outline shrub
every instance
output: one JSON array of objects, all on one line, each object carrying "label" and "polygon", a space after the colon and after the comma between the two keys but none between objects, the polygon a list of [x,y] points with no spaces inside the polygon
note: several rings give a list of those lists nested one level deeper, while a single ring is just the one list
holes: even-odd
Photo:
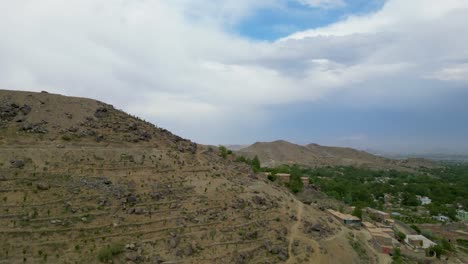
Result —
[{"label": "shrub", "polygon": [[277,177],[276,174],[271,174],[267,176],[268,180],[272,181],[272,182],[276,181]]},{"label": "shrub", "polygon": [[438,259],[439,257],[440,259],[441,255],[445,254],[445,250],[439,245],[435,245],[429,248],[428,248],[426,252],[428,256],[433,256],[435,254]]},{"label": "shrub", "polygon": [[406,236],[403,232],[400,231],[396,231],[395,234],[395,238],[396,236],[397,240],[401,242],[405,240]]},{"label": "shrub", "polygon": [[72,139],[72,137],[70,135],[66,134],[61,137],[63,139],[61,140],[67,141],[71,141]]},{"label": "shrub", "polygon": [[353,209],[352,215],[357,217],[361,219],[362,219],[362,207],[360,206],[355,206],[354,211]]},{"label": "shrub", "polygon": [[400,248],[394,248],[392,256],[393,263],[397,264],[402,263],[402,257]]},{"label": "shrub", "polygon": [[121,244],[110,244],[112,245],[108,245],[100,250],[98,253],[98,260],[102,262],[109,262],[113,257],[118,255],[122,253],[123,251],[123,245]]},{"label": "shrub", "polygon": [[253,168],[254,172],[256,172],[260,171],[261,167],[261,164],[257,155],[256,155],[251,162],[252,170]]},{"label": "shrub", "polygon": [[229,153],[229,150],[224,146],[220,145],[219,147],[220,155],[225,159],[227,158],[228,154],[229,154],[233,152],[232,151]]},{"label": "shrub", "polygon": [[419,227],[415,225],[413,225],[409,226],[419,234],[421,234],[421,231]]},{"label": "shrub", "polygon": [[441,238],[440,244],[441,246],[444,250],[454,252],[455,250],[455,248],[449,241],[444,238],[442,240]]}]

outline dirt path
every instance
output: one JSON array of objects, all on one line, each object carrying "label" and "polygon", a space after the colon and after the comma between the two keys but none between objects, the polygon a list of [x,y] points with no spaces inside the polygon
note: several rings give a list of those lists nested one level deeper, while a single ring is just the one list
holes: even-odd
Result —
[{"label": "dirt path", "polygon": [[344,227],[342,227],[340,231],[339,231],[335,234],[331,236],[324,239],[324,241],[330,241],[335,239],[339,237],[345,236],[347,231],[348,232],[351,230],[349,230]]},{"label": "dirt path", "polygon": [[303,209],[304,204],[302,202],[298,201],[297,202],[297,221],[292,225],[289,237],[288,253],[289,257],[287,262],[285,263],[294,263],[292,262],[295,258],[295,256],[293,256],[292,247],[293,249],[293,244],[295,239],[301,236],[301,234],[299,230],[299,226],[301,225],[303,212],[304,208]]}]

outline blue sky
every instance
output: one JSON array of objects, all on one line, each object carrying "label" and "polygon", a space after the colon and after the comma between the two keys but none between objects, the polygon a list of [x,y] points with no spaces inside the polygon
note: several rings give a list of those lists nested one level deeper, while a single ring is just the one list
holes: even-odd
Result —
[{"label": "blue sky", "polygon": [[88,97],[107,102],[185,137],[204,144],[242,144],[283,139],[298,143],[315,143],[396,152],[468,152],[468,23],[468,0],[256,0],[162,0],[152,1],[130,0],[123,1],[105,0],[47,0],[39,1],[18,0],[0,2],[0,89],[47,91],[66,95]]},{"label": "blue sky", "polygon": [[246,37],[259,40],[273,41],[280,38],[284,37],[296,32],[312,28],[322,27],[335,22],[347,16],[364,14],[374,12],[383,6],[385,0],[348,0],[345,6],[334,8],[323,8],[306,6],[295,1],[286,1],[285,6],[277,7],[273,7],[261,9],[234,26],[231,30]]}]

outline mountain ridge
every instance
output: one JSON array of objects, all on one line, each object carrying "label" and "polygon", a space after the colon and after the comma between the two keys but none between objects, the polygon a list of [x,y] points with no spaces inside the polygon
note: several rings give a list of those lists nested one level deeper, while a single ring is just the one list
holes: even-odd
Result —
[{"label": "mountain ridge", "polygon": [[[2,216],[0,220],[0,263],[95,263],[99,261],[109,263],[262,263],[266,261],[270,263],[361,263],[362,253],[367,255],[370,263],[379,263],[380,259],[389,257],[377,253],[367,241],[365,232],[347,228],[318,208],[303,204],[284,188],[258,176],[245,164],[222,158],[217,149],[197,144],[99,101],[89,99],[41,93],[0,90],[0,192]],[[349,239],[350,235],[363,246],[364,253],[354,251]]]},{"label": "mountain ridge", "polygon": [[364,151],[346,147],[328,146],[324,146],[314,143],[310,143],[306,145],[299,145],[283,140],[276,140],[271,142],[257,142],[247,147],[236,151],[237,155],[242,155],[251,158],[257,155],[263,166],[270,167],[279,166],[285,164],[296,164],[314,167],[333,166],[363,166],[378,169],[398,169],[402,170],[415,169],[421,167],[434,167],[439,166],[434,162],[423,159],[414,159],[396,160],[375,155]]}]

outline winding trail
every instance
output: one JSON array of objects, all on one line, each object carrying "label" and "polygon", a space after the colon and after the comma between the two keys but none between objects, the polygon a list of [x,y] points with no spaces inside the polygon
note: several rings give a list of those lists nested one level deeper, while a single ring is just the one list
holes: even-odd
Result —
[{"label": "winding trail", "polygon": [[303,209],[304,204],[302,202],[298,201],[297,202],[297,221],[293,225],[291,228],[289,237],[288,254],[289,257],[287,262],[285,263],[292,263],[292,262],[295,258],[292,251],[293,245],[295,238],[302,236],[299,230],[300,224],[301,226],[303,212],[304,208]]}]

